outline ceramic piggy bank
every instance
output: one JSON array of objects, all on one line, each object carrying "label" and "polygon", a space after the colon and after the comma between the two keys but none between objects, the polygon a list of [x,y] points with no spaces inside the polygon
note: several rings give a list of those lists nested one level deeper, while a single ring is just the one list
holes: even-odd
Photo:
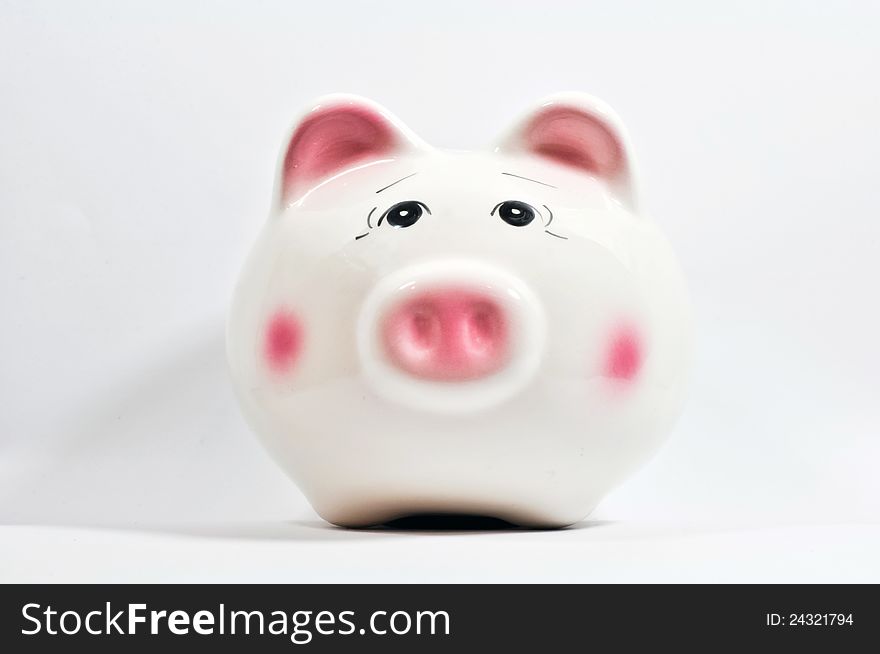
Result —
[{"label": "ceramic piggy bank", "polygon": [[670,429],[683,403],[690,342],[687,293],[673,253],[655,224],[641,213],[632,150],[620,121],[604,104],[586,95],[566,94],[543,100],[491,146],[474,152],[445,151],[428,145],[382,107],[353,95],[321,98],[294,126],[279,158],[272,210],[238,282],[228,326],[228,354],[238,397],[254,430],[324,519],[341,526],[367,526],[410,515],[445,513],[489,516],[525,526],[565,526],[586,517],[606,492],[654,452]]}]

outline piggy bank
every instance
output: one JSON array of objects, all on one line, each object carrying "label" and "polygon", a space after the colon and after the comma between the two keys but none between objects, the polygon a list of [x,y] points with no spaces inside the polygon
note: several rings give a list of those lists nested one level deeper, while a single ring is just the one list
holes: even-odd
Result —
[{"label": "piggy bank", "polygon": [[540,101],[489,147],[470,152],[440,150],[426,143],[380,105],[351,95],[322,97],[296,122],[280,153],[271,210],[238,281],[228,323],[227,351],[237,396],[254,431],[324,519],[342,526],[366,526],[424,513],[486,516],[529,527],[560,527],[582,520],[611,488],[657,450],[683,406],[691,338],[686,288],[674,255],[656,225],[641,212],[633,153],[621,121],[604,103],[584,94],[563,94]]}]

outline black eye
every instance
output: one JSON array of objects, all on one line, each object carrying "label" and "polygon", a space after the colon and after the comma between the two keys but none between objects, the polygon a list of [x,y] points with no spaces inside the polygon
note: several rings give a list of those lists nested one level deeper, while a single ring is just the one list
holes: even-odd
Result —
[{"label": "black eye", "polygon": [[394,227],[403,228],[408,227],[416,223],[423,214],[423,211],[431,212],[426,206],[419,202],[410,200],[401,202],[394,205],[385,212],[380,218],[378,224],[381,224],[383,220],[387,220],[388,224]]},{"label": "black eye", "polygon": [[505,201],[496,206],[493,210],[492,215],[497,210],[499,216],[506,222],[511,225],[519,227],[526,226],[534,220],[536,212],[530,205],[520,201]]}]

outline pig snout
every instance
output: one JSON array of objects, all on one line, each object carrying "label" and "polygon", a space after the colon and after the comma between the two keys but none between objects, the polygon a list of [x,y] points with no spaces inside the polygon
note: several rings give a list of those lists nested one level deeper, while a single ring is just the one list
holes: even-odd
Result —
[{"label": "pig snout", "polygon": [[385,356],[392,365],[403,372],[417,378],[436,381],[467,381],[489,376],[503,367],[508,359],[508,321],[505,309],[495,298],[485,292],[463,288],[441,288],[418,293],[393,305],[381,321],[380,333]]},{"label": "pig snout", "polygon": [[357,343],[361,368],[371,389],[388,400],[414,408],[449,412],[473,410],[494,405],[512,397],[532,380],[542,361],[545,338],[545,316],[540,301],[520,278],[491,263],[462,259],[439,259],[400,268],[379,278],[365,298],[361,307],[357,329]]}]

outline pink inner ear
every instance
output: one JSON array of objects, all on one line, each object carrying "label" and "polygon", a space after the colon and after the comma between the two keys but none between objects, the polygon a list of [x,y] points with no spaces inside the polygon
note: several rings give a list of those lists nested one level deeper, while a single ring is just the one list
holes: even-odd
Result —
[{"label": "pink inner ear", "polygon": [[395,144],[395,136],[391,127],[382,116],[365,107],[344,105],[323,109],[308,116],[299,126],[292,137],[284,160],[282,201],[290,201],[295,191],[301,188],[304,183],[314,182],[346,167],[372,157],[378,157],[391,151]]},{"label": "pink inner ear", "polygon": [[524,132],[524,139],[527,147],[534,152],[564,164],[590,172],[601,177],[612,178],[621,173],[625,164],[623,156],[623,148],[617,137],[601,119],[574,108],[562,107],[551,107],[532,118]]}]

